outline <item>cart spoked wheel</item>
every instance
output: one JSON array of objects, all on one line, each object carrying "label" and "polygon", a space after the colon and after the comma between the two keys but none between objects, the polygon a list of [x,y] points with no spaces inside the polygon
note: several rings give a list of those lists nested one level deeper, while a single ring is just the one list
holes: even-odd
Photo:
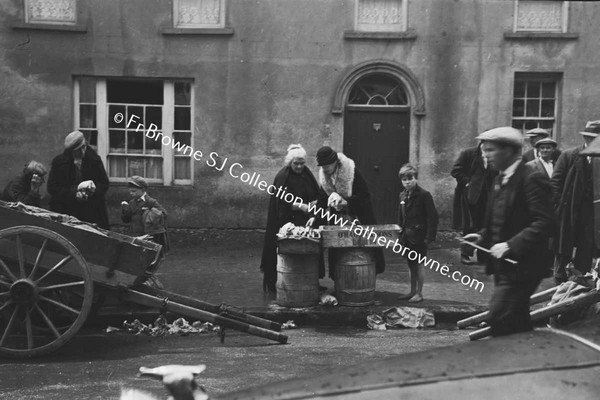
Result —
[{"label": "cart spoked wheel", "polygon": [[34,226],[17,226],[0,231],[0,355],[16,357],[29,357],[52,352],[60,347],[74,336],[84,323],[89,313],[93,298],[93,281],[87,263],[77,248],[69,241],[62,236],[50,230]]}]

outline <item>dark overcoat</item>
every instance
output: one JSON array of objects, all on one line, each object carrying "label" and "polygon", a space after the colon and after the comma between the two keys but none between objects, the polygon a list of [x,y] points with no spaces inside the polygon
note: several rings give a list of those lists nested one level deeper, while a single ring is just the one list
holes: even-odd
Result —
[{"label": "dark overcoat", "polygon": [[[547,179],[551,178],[548,174],[544,166],[541,161],[537,157],[536,159],[526,162],[526,164],[534,170],[535,170],[543,174]],[[554,166],[555,162],[551,160],[551,161]]]},{"label": "dark overcoat", "polygon": [[[302,223],[306,223],[309,217],[305,216],[304,222],[296,220],[297,213],[292,210],[291,204],[271,194],[268,210],[267,223],[261,260],[260,269],[264,274],[263,285],[263,290],[274,292],[277,278],[277,239],[276,235],[281,227],[288,222],[293,222],[297,225]],[[319,186],[312,172],[306,167],[304,167],[302,174],[307,185],[309,185],[315,194],[314,198],[302,198],[305,204],[317,199],[319,191]],[[273,186],[285,188],[289,174],[293,173],[290,166],[286,166],[279,171],[274,179]]]},{"label": "dark overcoat", "polygon": [[[514,282],[532,281],[546,276],[551,266],[548,262],[549,248],[549,239],[555,227],[555,221],[551,198],[551,189],[548,180],[539,172],[521,162],[506,184],[508,199],[501,216],[500,238],[497,242],[507,242],[510,250],[505,256],[518,262],[516,266],[503,260],[499,261],[490,256],[485,273],[501,275],[505,281]],[[486,212],[485,226],[480,233],[483,238],[482,246],[490,248],[497,243],[491,241],[493,201],[489,200]],[[490,191],[490,200],[494,194],[494,187]],[[500,176],[496,180],[499,185]]]},{"label": "dark overcoat", "polygon": [[479,145],[465,150],[460,153],[451,171],[451,176],[455,178],[457,182],[454,195],[453,206],[453,228],[467,230],[474,227],[479,228],[482,221],[474,221],[475,216],[471,215],[473,208],[480,208],[484,209],[487,199],[487,195],[496,172],[490,168],[486,169],[483,162],[481,151]]},{"label": "dark overcoat", "polygon": [[33,171],[28,173],[22,173],[20,176],[16,177],[9,182],[4,189],[2,199],[11,202],[21,202],[28,205],[39,207],[41,197],[39,193],[31,190],[31,180],[33,175]]},{"label": "dark overcoat", "polygon": [[[71,215],[83,221],[95,223],[101,228],[105,229],[109,228],[107,212],[105,202],[105,194],[109,187],[109,181],[101,159],[93,149],[88,146],[82,161],[81,181],[76,181],[76,169],[71,151],[66,150],[53,159],[46,190],[51,196],[50,209],[56,212]],[[79,183],[92,179],[96,187],[94,194],[89,197],[87,201],[81,202],[76,199],[76,194]]]},{"label": "dark overcoat", "polygon": [[[576,244],[577,230],[583,230],[583,223],[594,223],[590,217],[593,213],[593,195],[589,196],[594,189],[587,187],[590,183],[586,183],[586,174],[590,177],[592,173],[591,168],[585,157],[578,156],[585,146],[580,146],[563,152],[557,161],[551,181],[554,205],[558,219],[558,229],[555,249],[560,255],[570,256],[574,247],[582,244]],[[593,245],[593,241],[588,242]]]}]

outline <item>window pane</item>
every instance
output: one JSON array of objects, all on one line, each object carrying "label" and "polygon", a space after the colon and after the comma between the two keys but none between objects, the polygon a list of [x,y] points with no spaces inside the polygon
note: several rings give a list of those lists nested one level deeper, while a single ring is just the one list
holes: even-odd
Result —
[{"label": "window pane", "polygon": [[127,106],[127,110],[126,123],[130,120],[132,116],[135,116],[133,120],[135,121],[130,124],[129,129],[137,129],[139,124],[143,124],[143,127],[140,127],[140,131],[144,129],[144,131],[148,129],[150,124],[145,121],[144,108],[139,106],[132,106]]},{"label": "window pane", "polygon": [[175,179],[191,179],[191,157],[175,157]]},{"label": "window pane", "polygon": [[545,120],[547,121],[540,121],[540,127],[545,129],[549,130],[551,136],[553,135],[554,123],[553,119],[552,121]]},{"label": "window pane", "polygon": [[191,120],[190,107],[175,107],[175,115],[174,117],[175,121],[174,126],[175,130],[190,130],[191,123],[190,118]]},{"label": "window pane", "polygon": [[524,125],[524,129],[525,131],[539,127],[538,126],[538,122],[536,121],[525,121]]},{"label": "window pane", "polygon": [[80,103],[96,103],[96,82],[95,78],[83,77],[78,79],[79,85],[79,99]]},{"label": "window pane", "polygon": [[189,132],[175,132],[174,135],[175,141],[176,141],[183,145],[190,145],[191,147],[191,133]]},{"label": "window pane", "polygon": [[175,18],[175,26],[223,26],[224,24],[221,19],[222,13],[221,7],[223,7],[222,0],[178,0],[176,3],[177,8]]},{"label": "window pane", "polygon": [[[126,113],[126,107],[118,105],[109,105],[109,128],[125,128],[129,116]],[[115,117],[118,113],[124,116],[124,117],[120,123],[115,122]],[[140,121],[142,117],[140,114]]]},{"label": "window pane", "polygon": [[536,81],[532,82],[528,82],[527,85],[527,97],[530,98],[539,98],[540,96],[540,82],[534,82]]},{"label": "window pane", "polygon": [[[163,104],[163,82],[158,80],[132,80],[110,79],[106,81],[107,89],[107,102],[112,103],[155,104]],[[137,115],[141,118],[143,116]]]},{"label": "window pane", "polygon": [[162,130],[162,108],[160,107],[147,107],[146,110],[146,118],[145,122],[147,129],[153,122],[158,128],[158,130]]},{"label": "window pane", "polygon": [[96,128],[96,105],[80,105],[80,128]]},{"label": "window pane", "polygon": [[512,126],[516,129],[523,131],[524,122],[520,120],[513,120]]},{"label": "window pane", "polygon": [[517,30],[552,31],[558,31],[562,30],[563,24],[563,1],[551,1],[529,0],[519,0],[517,4],[516,26]]},{"label": "window pane", "polygon": [[540,111],[539,109],[540,105],[540,101],[538,100],[527,100],[526,105],[526,116],[530,117],[531,116],[536,117],[540,115]]},{"label": "window pane", "polygon": [[[157,136],[150,138],[146,136],[145,135],[146,147],[146,154],[162,154],[161,149],[162,151],[162,144],[161,142],[162,136],[158,137],[156,140]],[[152,134],[149,135],[152,136]]]},{"label": "window pane", "polygon": [[525,89],[526,83],[523,81],[515,81],[514,88],[514,97],[517,98],[524,98],[525,96]]},{"label": "window pane", "polygon": [[191,99],[191,84],[187,82],[175,82],[175,105],[190,105]]},{"label": "window pane", "polygon": [[142,177],[146,177],[145,172],[145,160],[144,158],[132,157],[127,157],[127,162],[128,166],[127,170],[128,174],[127,176],[129,177],[135,175],[141,176]]},{"label": "window pane", "polygon": [[126,162],[126,157],[122,157],[108,156],[109,172],[109,177],[127,177]]},{"label": "window pane", "polygon": [[125,130],[109,130],[109,153],[125,153]]},{"label": "window pane", "polygon": [[525,101],[523,100],[514,100],[513,103],[513,116],[518,117],[524,116],[525,106]]},{"label": "window pane", "polygon": [[81,129],[82,133],[83,133],[87,143],[95,148],[97,147],[98,130],[85,130]]},{"label": "window pane", "polygon": [[542,100],[541,105],[542,109],[541,110],[541,116],[544,117],[553,117],[554,115],[554,100]]},{"label": "window pane", "polygon": [[146,178],[159,179],[163,179],[162,170],[162,165],[163,163],[161,158],[152,157],[154,158],[145,158],[146,170]]},{"label": "window pane", "polygon": [[127,145],[127,153],[142,153],[143,151],[144,132],[140,131],[136,132],[137,131],[127,131],[127,138],[128,140]]},{"label": "window pane", "polygon": [[555,98],[556,92],[556,86],[555,82],[544,82],[542,85],[542,97],[547,98]]}]

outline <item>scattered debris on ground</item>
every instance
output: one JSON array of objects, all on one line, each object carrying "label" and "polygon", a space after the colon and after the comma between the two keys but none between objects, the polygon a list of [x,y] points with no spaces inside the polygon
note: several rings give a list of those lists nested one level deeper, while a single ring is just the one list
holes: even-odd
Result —
[{"label": "scattered debris on ground", "polygon": [[145,324],[136,319],[133,322],[123,321],[123,328],[118,328],[110,326],[106,328],[106,333],[123,332],[131,333],[137,335],[144,334],[152,336],[179,335],[199,334],[203,333],[216,332],[220,331],[220,327],[209,322],[196,321],[191,324],[184,318],[175,319],[172,324],[169,324],[165,316],[161,315],[156,319],[152,325]]},{"label": "scattered debris on ground", "polygon": [[374,330],[385,330],[388,328],[399,328],[403,327],[408,328],[414,328],[431,327],[435,326],[435,321],[433,313],[425,309],[412,307],[394,307],[384,311],[380,315],[376,313],[369,314],[367,317],[367,328]]},{"label": "scattered debris on ground", "polygon": [[288,321],[282,324],[282,329],[293,329],[297,328],[297,327],[293,320],[288,320]]}]

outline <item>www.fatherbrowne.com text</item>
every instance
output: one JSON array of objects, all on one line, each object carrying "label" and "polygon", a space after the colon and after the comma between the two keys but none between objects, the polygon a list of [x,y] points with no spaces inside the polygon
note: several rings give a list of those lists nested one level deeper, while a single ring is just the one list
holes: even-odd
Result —
[{"label": "www.fatherbrowne.com text", "polygon": [[[463,275],[460,271],[451,271],[447,265],[442,265],[437,261],[427,257],[399,243],[397,238],[393,241],[377,234],[374,227],[363,227],[354,220],[347,226],[350,221],[346,218],[319,207],[314,203],[308,203],[307,207],[310,214],[346,229],[355,235],[374,242],[381,247],[390,248],[396,253],[406,257],[412,261],[417,260],[421,264],[470,288],[483,292],[484,283],[467,275]],[[295,206],[300,206],[304,204],[303,200],[299,197],[286,191],[287,188],[277,187],[261,179],[261,175],[255,172],[246,172],[240,163],[235,162],[229,164],[228,172],[230,176],[284,201]],[[156,141],[160,140],[162,146],[168,146],[184,155],[187,155],[197,161],[201,161],[204,156],[203,152],[195,149],[191,146],[179,142],[159,131],[157,125],[151,123],[147,130],[142,123],[138,123],[135,131],[145,131],[144,135],[148,138]],[[208,166],[222,172],[228,164],[228,158],[221,159],[217,152],[210,152],[205,162]],[[133,123],[139,122],[139,116],[132,114],[127,123],[127,129]]]}]

